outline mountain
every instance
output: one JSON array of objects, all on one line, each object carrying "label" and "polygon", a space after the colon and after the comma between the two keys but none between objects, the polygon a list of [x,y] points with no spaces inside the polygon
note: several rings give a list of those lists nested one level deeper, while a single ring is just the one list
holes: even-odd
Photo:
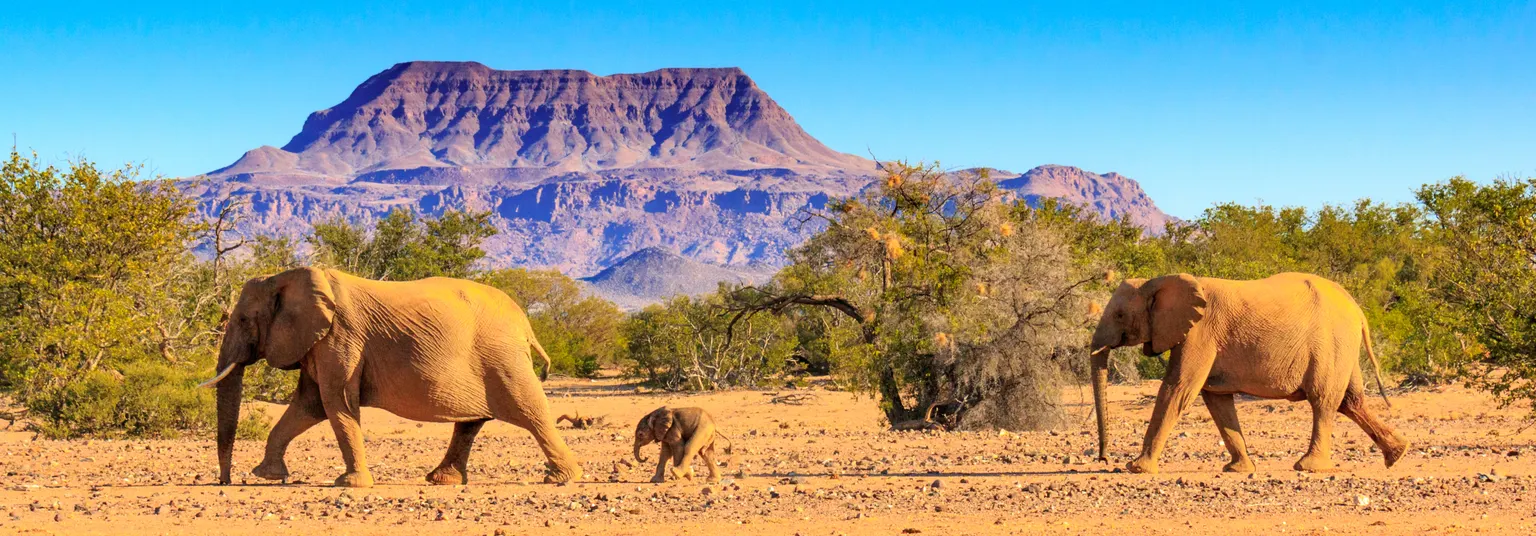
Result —
[{"label": "mountain", "polygon": [[[873,161],[834,151],[813,138],[748,76],[737,68],[663,69],[646,73],[600,76],[577,70],[499,71],[474,62],[411,62],[398,64],[369,78],[338,105],[311,114],[299,132],[282,147],[260,146],[226,167],[178,182],[181,190],[197,197],[200,212],[215,215],[228,198],[242,199],[240,230],[248,234],[305,235],[313,222],[338,220],[367,224],[398,208],[435,216],[448,209],[492,212],[499,234],[482,244],[492,264],[557,269],[576,277],[590,276],[598,291],[656,298],[655,289],[696,289],[704,278],[726,277],[718,268],[749,279],[786,262],[786,251],[820,229],[802,210],[822,208],[832,198],[854,195],[874,182],[878,168]],[[1019,175],[998,171],[992,175],[1027,199],[1061,197],[1109,217],[1124,214],[1156,231],[1166,219],[1134,181],[1114,173],[1099,175],[1069,167],[1045,166]],[[621,273],[660,268],[709,274],[669,282],[600,273],[612,267]]]},{"label": "mountain", "polygon": [[1136,181],[1112,171],[1101,175],[1075,167],[1055,165],[1042,165],[1021,174],[998,170],[989,170],[989,176],[1001,188],[1014,192],[1036,207],[1042,198],[1056,198],[1070,204],[1084,207],[1096,215],[1117,220],[1127,216],[1133,224],[1155,233],[1162,233],[1166,224],[1178,220],[1160,211]]},{"label": "mountain", "polygon": [[577,70],[497,71],[475,62],[411,62],[396,65],[368,79],[339,105],[310,114],[301,131],[280,149],[266,146],[249,152],[234,164],[209,174],[216,177],[252,176],[270,179],[329,177],[363,178],[388,171],[392,178],[422,174],[439,168],[482,169],[537,168],[553,173],[637,167],[688,169],[818,168],[831,171],[875,169],[870,161],[831,150],[809,135],[739,68],[665,69],[645,73],[602,76]]},{"label": "mountain", "polygon": [[777,268],[768,266],[727,267],[703,263],[660,248],[645,248],[623,259],[593,276],[583,279],[597,294],[627,309],[638,309],[676,295],[697,295],[716,291],[719,282],[754,284],[769,281]]}]

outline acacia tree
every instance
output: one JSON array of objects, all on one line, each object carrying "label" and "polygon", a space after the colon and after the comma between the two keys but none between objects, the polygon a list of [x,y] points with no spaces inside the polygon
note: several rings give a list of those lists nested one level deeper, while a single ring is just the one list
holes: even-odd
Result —
[{"label": "acacia tree", "polygon": [[163,435],[207,425],[212,416],[209,396],[192,388],[211,354],[199,351],[218,315],[214,300],[201,299],[208,272],[189,255],[186,245],[202,228],[190,218],[194,205],[164,182],[139,183],[137,167],[104,172],[86,160],[71,163],[67,169],[45,166],[14,151],[0,169],[0,388],[30,410],[34,426],[48,436],[136,434]]},{"label": "acacia tree", "polygon": [[825,222],[827,228],[791,253],[791,263],[768,285],[742,288],[726,296],[733,323],[764,313],[840,316],[829,336],[855,337],[857,344],[842,343],[833,360],[835,374],[856,389],[877,393],[892,424],[923,416],[934,404],[947,403],[959,427],[1044,428],[1060,422],[1059,389],[1072,356],[1083,353],[1088,293],[1096,270],[1075,260],[1062,234],[1013,210],[1017,201],[981,174],[941,172],[937,165],[887,164],[883,181],[859,197],[830,203],[826,211],[810,215]]},{"label": "acacia tree", "polygon": [[1536,180],[1500,180],[1485,186],[1458,177],[1441,184],[1427,185],[1417,192],[1417,197],[1430,214],[1436,241],[1449,252],[1433,269],[1433,291],[1450,305],[1446,310],[1472,340],[1464,340],[1460,373],[1471,385],[1489,390],[1503,403],[1527,402],[1536,414],[1536,316],[1531,313],[1530,304],[1536,303]]}]

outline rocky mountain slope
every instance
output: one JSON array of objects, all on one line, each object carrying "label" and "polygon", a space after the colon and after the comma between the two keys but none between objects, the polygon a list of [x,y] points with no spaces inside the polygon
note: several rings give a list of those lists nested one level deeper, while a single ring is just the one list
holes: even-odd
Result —
[{"label": "rocky mountain slope", "polygon": [[[339,220],[366,224],[398,208],[436,215],[447,209],[492,211],[500,233],[483,244],[492,264],[559,269],[575,277],[593,276],[640,251],[655,248],[693,262],[684,271],[719,273],[698,266],[713,265],[745,277],[785,262],[785,251],[817,230],[801,224],[802,209],[822,207],[832,197],[854,195],[876,177],[875,162],[832,150],[805,132],[792,117],[738,68],[664,69],[646,73],[599,76],[579,70],[497,71],[477,63],[413,62],[398,64],[368,79],[337,106],[311,114],[298,134],[282,147],[260,147],[220,170],[181,181],[182,189],[199,198],[199,210],[212,215],[227,197],[244,198],[243,232],[303,236],[313,222]],[[1004,186],[1030,198],[1058,196],[1108,216],[1127,215],[1155,230],[1167,219],[1132,180],[1116,174],[1098,175],[1073,168],[1046,165],[1021,175],[994,171]],[[663,275],[688,280],[650,285],[650,289],[694,288],[696,276],[673,273]]]},{"label": "rocky mountain slope", "polygon": [[677,295],[697,295],[715,291],[720,282],[754,284],[766,282],[774,275],[777,267],[761,265],[728,267],[703,263],[660,248],[653,247],[641,250],[604,269],[596,275],[582,279],[597,294],[629,310],[636,310],[664,298]]},{"label": "rocky mountain slope", "polygon": [[1001,188],[1015,192],[1032,205],[1036,205],[1042,198],[1056,198],[1071,204],[1084,207],[1098,216],[1113,219],[1129,218],[1133,224],[1155,233],[1162,233],[1166,224],[1177,220],[1159,210],[1136,181],[1114,172],[1101,175],[1075,167],[1056,165],[1043,165],[1019,174],[998,170],[991,170],[989,175]]}]

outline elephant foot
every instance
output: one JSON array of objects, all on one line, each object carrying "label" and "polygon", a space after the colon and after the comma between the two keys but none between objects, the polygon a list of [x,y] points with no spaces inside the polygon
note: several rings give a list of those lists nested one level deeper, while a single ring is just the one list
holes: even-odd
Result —
[{"label": "elephant foot", "polygon": [[435,469],[426,475],[426,480],[435,485],[468,485],[467,475],[452,466],[442,466]]},{"label": "elephant foot", "polygon": [[1387,447],[1382,449],[1386,467],[1390,468],[1404,455],[1408,452],[1411,447],[1411,443],[1399,439],[1395,440],[1396,445]]},{"label": "elephant foot", "polygon": [[1255,470],[1255,466],[1249,459],[1245,458],[1242,459],[1234,460],[1230,462],[1223,467],[1223,472],[1236,473],[1253,473]]},{"label": "elephant foot", "polygon": [[1331,460],[1326,457],[1319,455],[1306,455],[1295,463],[1293,468],[1298,471],[1314,473],[1328,473],[1337,471],[1337,468]]},{"label": "elephant foot", "polygon": [[654,476],[649,481],[656,484],[665,483],[666,479],[665,475],[658,474]]},{"label": "elephant foot", "polygon": [[355,471],[346,473],[338,477],[335,481],[334,486],[339,487],[349,487],[358,488],[371,487],[375,484],[370,474],[362,471]]},{"label": "elephant foot", "polygon": [[579,481],[583,473],[582,470],[578,464],[573,463],[568,467],[563,469],[550,463],[546,463],[546,474],[544,479],[544,483],[549,484],[565,484]]},{"label": "elephant foot", "polygon": [[253,475],[266,480],[273,480],[286,481],[289,476],[285,463],[281,460],[273,461],[265,460],[250,471]]},{"label": "elephant foot", "polygon": [[1127,470],[1133,473],[1155,474],[1159,472],[1158,463],[1148,458],[1140,457],[1127,464]]},{"label": "elephant foot", "polygon": [[705,480],[709,484],[717,484],[721,482],[721,477],[718,475],[711,475]]}]

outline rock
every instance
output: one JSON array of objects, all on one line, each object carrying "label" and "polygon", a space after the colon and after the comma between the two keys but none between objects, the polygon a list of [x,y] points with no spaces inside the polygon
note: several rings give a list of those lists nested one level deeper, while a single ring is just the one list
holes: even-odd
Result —
[{"label": "rock", "polygon": [[1354,500],[1355,504],[1360,507],[1365,507],[1370,505],[1371,500],[1368,496],[1362,495],[1357,495]]}]

